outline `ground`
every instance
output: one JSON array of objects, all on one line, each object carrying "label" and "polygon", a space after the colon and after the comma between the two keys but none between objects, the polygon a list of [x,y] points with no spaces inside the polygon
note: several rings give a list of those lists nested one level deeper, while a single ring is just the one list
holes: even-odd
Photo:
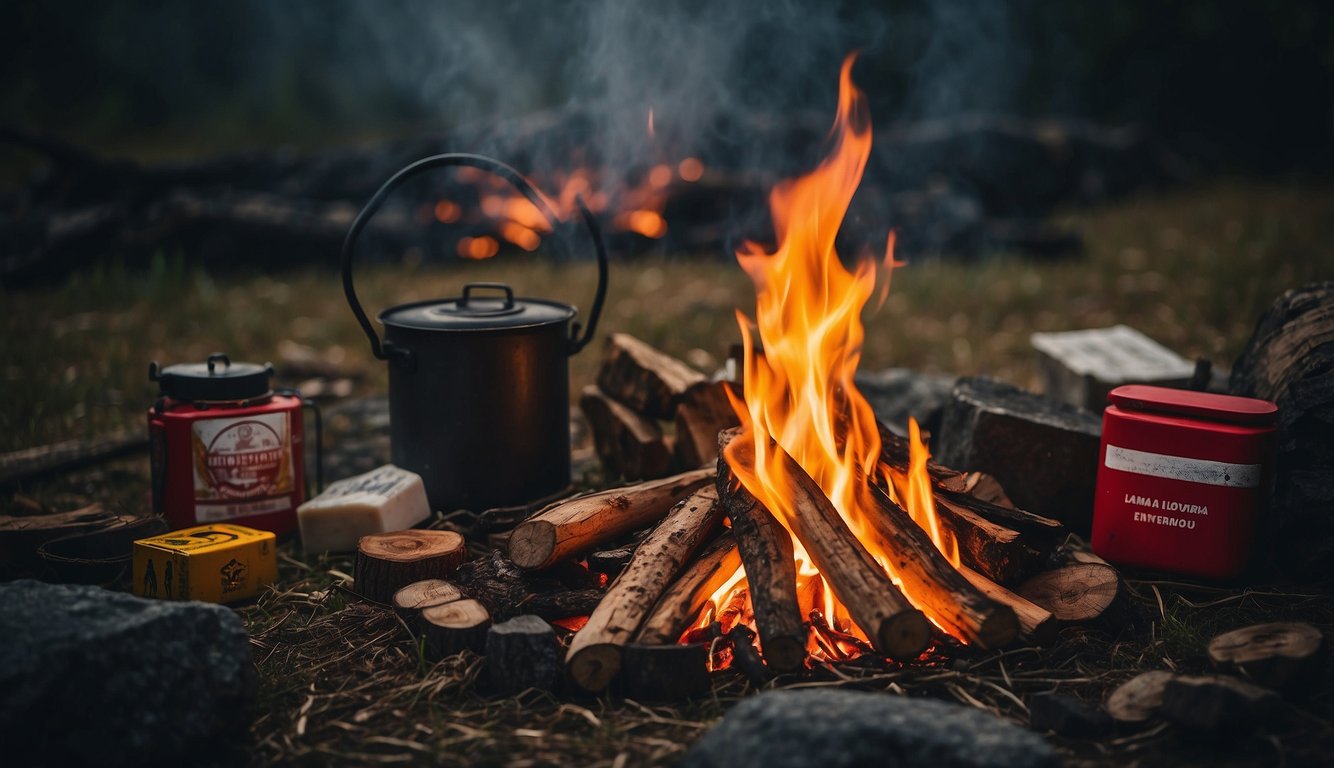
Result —
[{"label": "ground", "polygon": [[[1092,210],[1065,212],[1053,221],[1082,233],[1087,253],[1076,259],[1043,263],[1001,254],[965,263],[919,257],[895,273],[889,300],[868,318],[863,370],[897,366],[956,374],[988,374],[1025,386],[1037,386],[1029,333],[1127,323],[1188,357],[1206,356],[1225,369],[1243,348],[1259,314],[1283,289],[1334,276],[1334,188],[1297,182],[1213,182],[1186,189],[1142,195]],[[741,676],[720,673],[711,696],[695,703],[658,705],[616,698],[558,699],[540,694],[492,700],[477,691],[480,660],[467,654],[429,665],[393,615],[361,605],[337,586],[351,567],[347,559],[307,560],[290,544],[282,549],[280,584],[258,601],[239,608],[254,639],[261,689],[252,752],[256,763],[356,764],[434,759],[442,763],[625,765],[668,762],[749,689]],[[236,275],[193,268],[180,255],[162,254],[145,274],[106,265],[71,275],[61,286],[4,291],[4,331],[0,338],[0,452],[141,426],[156,389],[147,379],[147,362],[197,361],[220,349],[241,361],[276,360],[279,342],[290,339],[367,372],[355,394],[384,392],[385,378],[348,310],[332,267],[268,275]],[[948,698],[1025,722],[1024,695],[1054,688],[1093,700],[1140,669],[1205,670],[1204,645],[1215,632],[1261,620],[1302,619],[1334,632],[1334,604],[1326,593],[1300,584],[1252,584],[1243,589],[1193,585],[1129,575],[1139,622],[1112,630],[1068,628],[1054,647],[989,654],[953,648],[950,659],[889,670],[819,670],[802,684],[845,685]],[[753,290],[733,260],[715,254],[614,263],[607,309],[598,332],[628,331],[705,369],[714,368],[738,336],[733,309],[752,310]],[[1072,759],[1092,764],[1312,763],[1334,754],[1334,682],[1327,667],[1268,727],[1224,744],[1199,742],[1162,725],[1124,732],[1095,743],[1058,741]],[[364,303],[372,308],[456,294],[464,280],[510,280],[518,293],[589,305],[595,274],[590,266],[558,268],[532,256],[464,267],[366,268],[357,276]],[[24,511],[43,504],[64,510],[95,500],[122,511],[146,511],[147,461],[137,457],[5,492],[0,511]],[[599,352],[592,348],[572,360],[572,392],[592,381]]]}]

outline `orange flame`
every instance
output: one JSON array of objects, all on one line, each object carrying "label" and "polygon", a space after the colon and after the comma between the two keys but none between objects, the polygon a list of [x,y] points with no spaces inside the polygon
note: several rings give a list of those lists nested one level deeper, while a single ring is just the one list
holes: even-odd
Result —
[{"label": "orange flame", "polygon": [[[835,249],[835,238],[861,179],[871,151],[871,126],[867,100],[850,78],[855,55],[850,55],[842,66],[838,112],[831,134],[831,154],[809,175],[777,185],[769,198],[779,246],[772,254],[750,242],[736,256],[756,286],[756,326],[764,351],[757,353],[749,318],[737,311],[744,347],[744,401],[732,399],[745,430],[726,452],[737,478],[791,532],[795,507],[788,495],[780,447],[816,481],[849,527],[897,584],[890,557],[864,515],[876,507],[866,480],[878,470],[881,443],[872,408],[853,383],[865,336],[860,313],[875,292],[877,264],[862,260],[852,272],[843,265]],[[822,580],[800,540],[793,536],[802,612],[818,609],[829,625],[824,633],[812,632],[811,651],[844,653],[834,634],[853,635],[846,611]],[[906,501],[914,520],[946,541],[932,504],[926,450],[914,423],[911,479],[904,477],[898,498]],[[888,271],[894,267],[892,233],[881,266]],[[753,451],[754,463],[747,466],[734,457]],[[714,596],[714,606],[726,604],[726,592]],[[909,594],[907,598],[931,617],[931,612]]]}]

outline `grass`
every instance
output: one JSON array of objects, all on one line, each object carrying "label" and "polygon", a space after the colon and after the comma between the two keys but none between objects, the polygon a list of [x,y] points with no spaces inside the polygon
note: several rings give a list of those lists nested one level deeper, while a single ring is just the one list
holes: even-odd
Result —
[{"label": "grass", "polygon": [[[1207,356],[1226,368],[1242,350],[1259,315],[1284,289],[1334,276],[1334,188],[1306,184],[1221,182],[1198,188],[1136,197],[1100,209],[1062,214],[1056,221],[1083,234],[1088,253],[1077,260],[1041,263],[1001,254],[970,263],[923,259],[895,273],[889,302],[867,320],[864,370],[894,365],[955,374],[985,373],[1029,387],[1037,384],[1029,333],[1127,323],[1189,357]],[[393,614],[349,599],[338,583],[351,566],[344,557],[303,561],[289,543],[277,587],[240,611],[251,633],[260,675],[260,697],[252,751],[256,764],[360,764],[390,762],[623,765],[668,763],[750,687],[738,674],[719,674],[712,695],[692,704],[661,706],[619,698],[488,697],[480,684],[483,662],[469,653],[430,663]],[[199,361],[219,349],[249,362],[276,359],[279,342],[292,340],[369,372],[357,385],[359,395],[385,391],[385,368],[372,360],[331,268],[268,275],[210,274],[190,266],[180,254],[160,254],[146,273],[106,265],[72,275],[60,286],[0,293],[6,308],[0,340],[0,452],[129,428],[140,429],[156,388],[147,379],[147,362]],[[1263,620],[1302,619],[1334,632],[1334,609],[1328,596],[1265,587],[1213,590],[1153,581],[1130,582],[1139,622],[1111,634],[1071,627],[1054,647],[987,654],[954,648],[952,663],[894,669],[819,669],[800,684],[877,689],[957,700],[1025,723],[1025,696],[1054,689],[1096,701],[1115,684],[1146,668],[1205,671],[1204,643],[1219,631]],[[598,332],[628,331],[706,370],[719,365],[727,346],[738,339],[732,310],[753,306],[753,288],[731,259],[683,258],[614,263],[609,301]],[[1279,729],[1226,747],[1202,746],[1160,727],[1136,731],[1096,744],[1058,741],[1072,764],[1314,762],[1334,751],[1334,686],[1329,666]],[[508,280],[518,293],[589,305],[595,276],[590,266],[556,267],[536,257],[508,257],[478,266],[364,268],[357,281],[368,309],[456,294],[466,280]],[[25,496],[63,510],[97,499],[128,511],[144,511],[147,460],[134,458],[24,487],[0,500],[0,510],[31,507]],[[599,353],[593,348],[571,360],[573,392],[593,380]]]}]

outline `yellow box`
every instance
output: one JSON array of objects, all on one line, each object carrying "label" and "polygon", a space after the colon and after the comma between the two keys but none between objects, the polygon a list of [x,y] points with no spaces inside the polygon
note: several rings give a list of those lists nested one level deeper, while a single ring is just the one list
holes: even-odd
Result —
[{"label": "yellow box", "polygon": [[219,603],[228,603],[256,596],[263,587],[273,583],[277,576],[275,534],[237,525],[214,523],[180,530],[134,542],[133,559],[133,593],[142,597],[176,600],[198,600]]}]

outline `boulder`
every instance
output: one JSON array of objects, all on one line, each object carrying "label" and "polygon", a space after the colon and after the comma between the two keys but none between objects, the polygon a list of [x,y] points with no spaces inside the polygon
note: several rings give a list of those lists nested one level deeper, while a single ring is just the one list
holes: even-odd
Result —
[{"label": "boulder", "polygon": [[154,601],[90,586],[54,585],[25,580],[0,585],[0,739],[8,764],[125,766],[216,759],[232,748],[244,755],[256,686],[247,635],[237,615],[225,607],[206,603]]},{"label": "boulder", "polygon": [[1035,768],[1061,764],[1054,750],[1038,735],[978,710],[937,701],[879,693],[816,689],[768,692],[742,702],[685,754],[682,768],[743,768],[751,765],[766,768],[794,768],[816,765],[826,768],[861,766],[923,766]]}]

